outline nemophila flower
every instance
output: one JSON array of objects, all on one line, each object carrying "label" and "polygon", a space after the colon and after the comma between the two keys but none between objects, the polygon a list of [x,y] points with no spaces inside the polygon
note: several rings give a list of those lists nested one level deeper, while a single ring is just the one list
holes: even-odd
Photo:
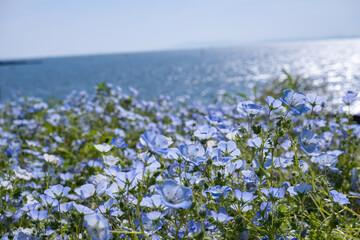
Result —
[{"label": "nemophila flower", "polygon": [[5,152],[6,156],[10,158],[13,156],[13,150],[11,149],[6,149]]},{"label": "nemophila flower", "polygon": [[200,234],[202,230],[202,223],[200,222],[196,222],[193,220],[190,221],[186,224],[187,228],[188,235],[186,236],[192,238]]},{"label": "nemophila flower", "polygon": [[221,114],[218,112],[213,112],[209,113],[206,117],[207,120],[210,124],[215,125],[219,125],[223,123],[223,121],[221,117]]},{"label": "nemophila flower", "polygon": [[270,145],[268,141],[268,140],[267,138],[264,142],[260,137],[255,137],[253,138],[249,138],[247,142],[250,147],[260,148],[262,147],[266,149],[266,148],[270,147]]},{"label": "nemophila flower", "polygon": [[47,120],[47,122],[48,122],[53,126],[55,127],[59,125],[61,120],[61,116],[58,114],[53,114],[45,120]]},{"label": "nemophila flower", "polygon": [[38,202],[36,202],[32,203],[26,204],[20,208],[21,211],[25,211],[26,212],[37,208],[39,204]]},{"label": "nemophila flower", "polygon": [[114,198],[110,198],[109,200],[101,204],[98,208],[98,209],[101,213],[105,213],[113,207],[117,202],[118,201]]},{"label": "nemophila flower", "polygon": [[348,91],[344,94],[346,95],[342,97],[342,101],[347,105],[350,105],[355,101],[358,94],[358,93],[352,91]]},{"label": "nemophila flower", "polygon": [[42,205],[46,207],[53,207],[58,206],[59,202],[58,200],[50,197],[51,196],[41,194],[40,197],[42,201]]},{"label": "nemophila flower", "polygon": [[216,128],[212,127],[208,125],[203,125],[199,127],[198,127],[196,131],[194,132],[194,136],[201,140],[206,140],[211,138],[214,137],[217,132]]},{"label": "nemophila flower", "polygon": [[191,144],[187,145],[183,144],[178,147],[178,148],[181,155],[180,156],[186,161],[191,163],[196,166],[206,161],[206,158],[204,157],[205,151],[202,145],[200,144]]},{"label": "nemophila flower", "polygon": [[74,174],[70,173],[71,172],[68,172],[64,173],[60,173],[60,175],[59,175],[61,179],[61,180],[65,181],[68,181],[74,178]]},{"label": "nemophila flower", "polygon": [[267,96],[265,99],[266,102],[268,106],[269,110],[270,111],[275,110],[281,107],[282,106],[282,102],[280,100],[276,99],[271,96]]},{"label": "nemophila flower", "polygon": [[308,103],[312,106],[313,110],[313,111],[318,112],[323,109],[321,108],[324,107],[325,103],[325,98],[323,97],[312,94],[306,94],[306,98]]},{"label": "nemophila flower", "polygon": [[9,190],[13,189],[12,183],[9,181],[4,180],[0,178],[0,189],[3,188]]},{"label": "nemophila flower", "polygon": [[110,209],[110,215],[114,217],[120,217],[125,213],[121,211],[118,207],[113,207],[115,208]]},{"label": "nemophila flower", "polygon": [[291,111],[297,115],[300,115],[304,113],[309,111],[310,109],[306,104],[306,95],[300,92],[294,92],[293,90],[287,89],[288,90],[284,90],[285,99],[284,97],[279,98],[282,102],[290,107]]},{"label": "nemophila flower", "polygon": [[338,161],[338,159],[336,155],[329,154],[325,153],[320,153],[322,154],[312,157],[311,161],[317,163],[321,166],[328,167],[335,167]]},{"label": "nemophila flower", "polygon": [[227,156],[222,152],[220,148],[213,148],[215,149],[211,149],[211,160],[213,160],[213,162],[212,164],[216,166],[226,166],[233,158],[234,157]]},{"label": "nemophila flower", "polygon": [[272,198],[283,198],[285,194],[285,189],[281,188],[275,188],[271,187],[268,189],[264,189],[266,188],[261,189],[261,192],[265,194],[267,197]]},{"label": "nemophila flower", "polygon": [[255,183],[259,182],[260,179],[259,178],[256,174],[257,173],[253,170],[242,170],[241,172],[244,182],[248,183],[252,183],[256,184]]},{"label": "nemophila flower", "polygon": [[161,165],[153,156],[149,158],[149,159],[146,163],[141,161],[133,161],[133,167],[138,174],[140,175],[137,175],[142,177],[142,173],[144,172],[144,174],[150,174],[154,172],[158,169],[159,169]]},{"label": "nemophila flower", "polygon": [[214,210],[210,211],[210,214],[215,221],[219,223],[226,223],[231,220],[235,218],[230,216],[226,213],[226,209],[224,207],[220,207],[219,209],[219,213],[215,212]]},{"label": "nemophila flower", "polygon": [[39,211],[35,209],[32,210],[27,213],[28,217],[29,215],[33,220],[37,221],[41,221],[51,216],[49,214],[48,216],[48,211],[44,210],[46,211]]},{"label": "nemophila flower", "polygon": [[153,196],[148,196],[144,197],[140,203],[140,206],[147,207],[157,208],[161,206],[162,205],[161,196],[159,195],[151,195]]},{"label": "nemophila flower", "polygon": [[97,183],[96,186],[95,192],[97,196],[104,194],[107,188],[108,184],[108,182],[106,181],[101,181]]},{"label": "nemophila flower", "polygon": [[218,144],[218,148],[227,156],[229,156],[233,158],[237,158],[236,157],[241,155],[241,153],[239,149],[237,147],[236,143],[232,141],[226,141],[228,142],[222,141],[221,140]]},{"label": "nemophila flower", "polygon": [[313,186],[312,185],[308,185],[305,183],[301,183],[295,186],[288,187],[287,191],[289,192],[291,196],[295,196],[299,194],[309,194],[307,193],[311,190],[313,190]]},{"label": "nemophila flower", "polygon": [[52,186],[50,188],[45,190],[44,193],[52,198],[56,198],[57,199],[62,197],[66,197],[68,196],[68,192],[72,189],[69,187],[65,187],[60,184]]},{"label": "nemophila flower", "polygon": [[168,144],[169,146],[168,140],[165,136],[158,134],[157,134],[152,130],[148,130],[143,134],[141,135],[140,139],[140,143],[148,148],[148,150],[155,153],[160,155],[167,154],[168,150]]},{"label": "nemophila flower", "polygon": [[[161,213],[159,215],[159,212],[152,212],[147,214],[143,213],[141,215],[142,225],[146,235],[150,236],[157,232],[163,225],[164,224],[160,221],[155,221],[156,219],[160,217]],[[138,231],[141,231],[140,222],[138,218],[135,222],[136,226],[138,227]]]},{"label": "nemophila flower", "polygon": [[169,165],[166,170],[168,171],[164,173],[168,176],[173,177],[171,178],[178,177],[180,173],[180,172],[184,171],[183,170],[186,166],[185,164],[181,163],[182,164],[176,163],[172,163],[174,164]]},{"label": "nemophila flower", "polygon": [[94,195],[95,191],[95,189],[94,185],[90,184],[85,184],[80,187],[75,189],[74,191],[84,200]]},{"label": "nemophila flower", "polygon": [[341,205],[348,204],[350,203],[348,199],[345,194],[339,193],[338,191],[334,190],[333,190],[329,192],[330,196],[333,198],[334,202],[336,202],[340,204]]},{"label": "nemophila flower", "polygon": [[101,152],[105,152],[105,153],[111,150],[113,146],[110,145],[106,143],[102,143],[104,144],[95,144],[94,146],[97,150]]},{"label": "nemophila flower", "polygon": [[112,155],[105,156],[105,155],[103,156],[104,164],[109,166],[112,165],[116,165],[119,160],[120,160],[119,157],[116,157]]},{"label": "nemophila flower", "polygon": [[128,172],[120,172],[116,174],[115,180],[119,188],[123,189],[126,187],[127,189],[131,189],[135,187],[137,184],[140,177],[138,177],[139,174],[140,173],[135,170],[132,170]]},{"label": "nemophila flower", "polygon": [[258,197],[256,196],[254,196],[253,193],[249,192],[243,192],[237,189],[235,189],[234,192],[235,197],[240,201],[243,203],[248,203],[255,199],[256,198]]},{"label": "nemophila flower", "polygon": [[299,167],[303,173],[307,173],[309,169],[309,165],[305,162],[306,161],[300,160],[299,165]]},{"label": "nemophila flower", "polygon": [[[119,173],[122,172],[122,169],[120,165],[109,165],[107,169],[106,167],[104,170],[104,174],[110,176],[116,176],[118,172]],[[107,177],[103,175],[97,174],[99,175],[94,176],[94,180],[97,179],[96,181],[108,181],[108,177]]]},{"label": "nemophila flower", "polygon": [[[60,204],[60,212],[65,213],[72,209],[73,208],[74,202],[66,202],[68,203],[64,203]],[[56,210],[57,211],[58,211],[57,207]]]},{"label": "nemophila flower", "polygon": [[73,203],[73,207],[80,213],[86,215],[93,214],[94,212],[93,210],[81,204],[79,204]]},{"label": "nemophila flower", "polygon": [[173,180],[169,179],[168,179],[164,181],[162,185],[156,185],[156,192],[161,195],[161,199],[163,204],[168,207],[178,209],[180,208],[189,209],[192,203],[190,199],[192,195],[192,193],[191,189],[187,187],[179,186],[178,183]]},{"label": "nemophila flower", "polygon": [[57,157],[53,155],[45,154],[43,156],[45,161],[49,163],[51,163],[57,165],[60,161],[61,160]]},{"label": "nemophila flower", "polygon": [[101,162],[97,160],[90,159],[86,164],[90,167],[97,168],[99,168],[103,166],[102,162]]},{"label": "nemophila flower", "polygon": [[298,139],[299,143],[301,149],[308,154],[315,154],[319,152],[320,146],[320,142],[318,137],[316,133],[312,132],[307,129],[303,129],[305,130],[302,130],[301,135]]},{"label": "nemophila flower", "polygon": [[270,169],[271,167],[276,168],[280,168],[278,167],[285,168],[289,166],[293,165],[293,159],[291,158],[275,157],[271,158],[267,158],[264,163],[264,167],[267,169]]},{"label": "nemophila flower", "polygon": [[97,213],[93,213],[95,214],[90,214],[85,216],[84,219],[84,224],[87,230],[91,236],[93,240],[107,240],[111,238],[110,230],[110,226],[107,219],[101,214]]},{"label": "nemophila flower", "polygon": [[17,178],[22,179],[28,181],[32,178],[32,173],[27,171],[28,170],[23,169],[19,167],[15,167],[17,168],[14,170],[15,175]]},{"label": "nemophila flower", "polygon": [[226,176],[232,175],[235,171],[239,170],[243,170],[245,168],[246,164],[247,163],[243,160],[238,160],[234,162],[228,162],[225,167],[225,172],[224,170]]},{"label": "nemophila flower", "polygon": [[251,118],[255,116],[261,112],[264,108],[263,107],[253,103],[252,101],[243,101],[238,104],[236,109],[243,118]]},{"label": "nemophila flower", "polygon": [[228,193],[232,191],[231,187],[229,186],[222,186],[216,185],[218,186],[211,187],[211,188],[204,191],[210,193],[213,198],[214,199],[216,200],[219,199],[222,195],[224,199],[227,197]]},{"label": "nemophila flower", "polygon": [[119,149],[123,148],[128,147],[128,144],[125,143],[124,139],[120,138],[112,138],[111,144],[117,148]]}]

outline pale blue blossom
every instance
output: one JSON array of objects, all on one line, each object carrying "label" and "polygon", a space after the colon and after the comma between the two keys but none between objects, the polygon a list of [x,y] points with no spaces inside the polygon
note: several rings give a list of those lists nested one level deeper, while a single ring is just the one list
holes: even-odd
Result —
[{"label": "pale blue blossom", "polygon": [[164,181],[162,185],[156,185],[156,189],[157,193],[161,195],[161,198],[164,205],[168,207],[178,209],[180,208],[189,209],[192,203],[190,199],[192,195],[192,193],[191,189],[187,187],[180,186],[173,180],[169,179]]}]

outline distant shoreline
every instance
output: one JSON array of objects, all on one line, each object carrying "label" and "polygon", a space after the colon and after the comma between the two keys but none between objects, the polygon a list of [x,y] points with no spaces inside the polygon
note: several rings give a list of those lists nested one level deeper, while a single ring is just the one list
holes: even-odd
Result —
[{"label": "distant shoreline", "polygon": [[13,60],[11,61],[0,61],[0,68],[1,66],[16,65],[33,64],[40,64],[43,62],[40,60]]}]

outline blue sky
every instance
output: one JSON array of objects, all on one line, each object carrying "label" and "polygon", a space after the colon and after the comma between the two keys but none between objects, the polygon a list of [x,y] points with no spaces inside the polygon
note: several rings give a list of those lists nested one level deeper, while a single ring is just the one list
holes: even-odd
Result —
[{"label": "blue sky", "polygon": [[138,0],[134,1],[106,0],[0,0],[0,59],[8,59],[87,54],[126,52],[217,46],[244,44],[281,39],[296,39],[319,38],[338,36],[360,36],[360,0]]}]

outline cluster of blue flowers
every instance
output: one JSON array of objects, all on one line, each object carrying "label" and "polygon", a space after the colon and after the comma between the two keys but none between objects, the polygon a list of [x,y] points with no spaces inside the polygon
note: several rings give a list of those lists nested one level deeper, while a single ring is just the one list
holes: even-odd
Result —
[{"label": "cluster of blue flowers", "polygon": [[186,98],[179,98],[179,104],[174,104],[169,97],[161,96],[155,101],[146,101],[137,98],[134,90],[129,94],[109,84],[101,84],[96,87],[96,94],[90,96],[85,92],[74,92],[61,102],[47,101],[30,97],[0,105],[0,236],[2,240],[13,239],[92,239],[96,240],[119,239],[245,239],[360,239],[360,180],[358,176],[359,161],[360,125],[355,123],[348,111],[356,102],[357,93],[349,91],[342,98],[344,110],[336,115],[325,111],[325,99],[319,96],[286,90],[283,96],[277,99],[271,96],[266,97],[264,103],[238,98],[238,105],[186,103]]}]

